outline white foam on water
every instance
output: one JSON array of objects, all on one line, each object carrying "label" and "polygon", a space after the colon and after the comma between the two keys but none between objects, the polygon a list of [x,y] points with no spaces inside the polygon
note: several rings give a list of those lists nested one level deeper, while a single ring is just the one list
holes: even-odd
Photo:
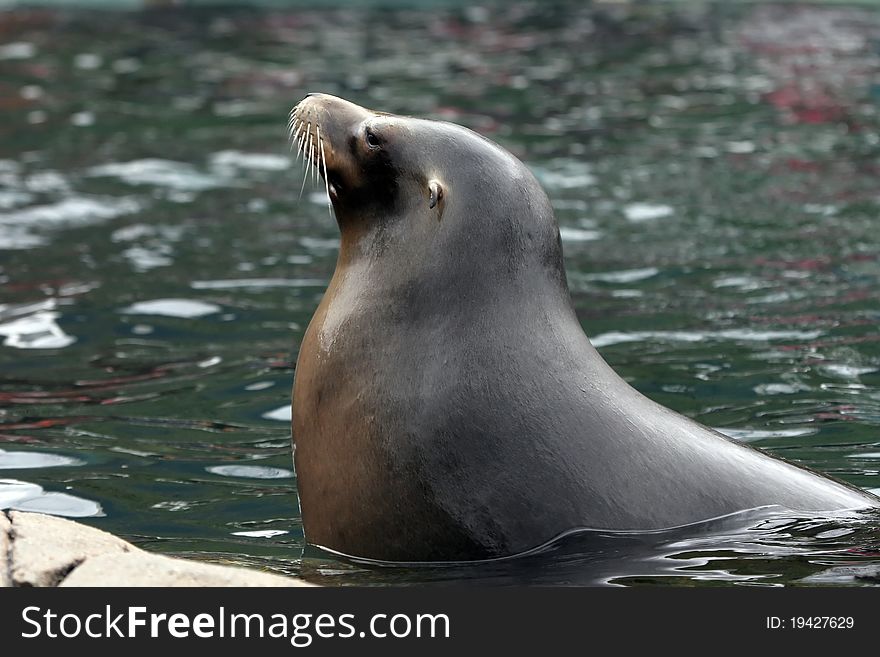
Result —
[{"label": "white foam on water", "polygon": [[150,508],[163,510],[172,512],[185,511],[193,508],[197,505],[187,501],[177,500],[169,500],[153,504]]},{"label": "white foam on water", "polygon": [[582,277],[586,280],[597,281],[612,283],[629,283],[647,279],[657,275],[660,269],[653,268],[646,268],[605,272],[599,272],[588,274]]},{"label": "white foam on water", "polygon": [[830,216],[835,214],[839,211],[838,207],[833,205],[813,204],[805,204],[803,207],[804,212],[812,214],[819,214],[825,216]]},{"label": "white foam on water", "polygon": [[820,538],[824,539],[831,538],[838,538],[844,536],[849,535],[855,532],[855,528],[838,528],[819,532],[814,535],[815,538]]},{"label": "white foam on water", "polygon": [[78,112],[71,115],[70,120],[71,124],[78,127],[88,127],[94,125],[96,119],[94,113],[86,111]]},{"label": "white foam on water", "polygon": [[797,427],[773,429],[758,429],[742,428],[714,427],[715,430],[729,437],[740,441],[747,442],[772,438],[792,437],[796,437],[812,435],[818,433],[818,429],[810,427]]},{"label": "white foam on water", "polygon": [[560,227],[560,238],[565,242],[573,242],[594,241],[599,239],[603,236],[601,231],[567,227]]},{"label": "white foam on water", "polygon": [[623,208],[624,215],[630,222],[640,222],[654,220],[664,218],[670,216],[674,213],[674,209],[668,205],[664,205],[640,202],[627,205]]},{"label": "white foam on water", "polygon": [[179,318],[198,318],[222,311],[219,305],[196,300],[173,298],[144,301],[135,303],[130,306],[119,311],[124,314],[135,314],[158,315]]},{"label": "white foam on water", "polygon": [[75,342],[76,338],[65,333],[56,322],[61,313],[48,310],[41,310],[27,316],[20,317],[8,322],[0,323],[0,336],[4,336],[3,346],[22,349],[55,349],[67,347]]},{"label": "white foam on water", "polygon": [[223,465],[221,466],[210,466],[206,468],[207,471],[218,475],[232,477],[260,479],[284,479],[293,477],[293,472],[287,469],[265,466],[237,465]]},{"label": "white foam on water", "polygon": [[37,51],[36,47],[33,43],[27,42],[12,42],[0,46],[0,60],[30,59],[36,55]]},{"label": "white foam on water", "polygon": [[755,144],[750,141],[731,141],[726,143],[725,148],[729,153],[738,154],[746,154],[754,152],[756,148]]},{"label": "white foam on water", "polygon": [[245,386],[244,389],[248,391],[258,391],[262,390],[267,389],[274,386],[276,382],[270,381],[259,381]]},{"label": "white foam on water", "polygon": [[78,196],[67,198],[51,204],[31,206],[0,214],[0,225],[45,227],[66,226],[84,226],[138,211],[141,207],[135,200],[128,198],[107,198]]},{"label": "white foam on water", "polygon": [[848,379],[856,379],[863,374],[871,373],[877,371],[878,367],[863,366],[863,367],[851,365],[830,363],[832,364],[821,364],[818,368],[822,371],[841,378]]},{"label": "white foam on water", "polygon": [[153,158],[119,163],[111,163],[90,168],[87,172],[92,177],[113,177],[131,185],[151,185],[179,191],[201,191],[229,186],[231,182],[217,176],[204,174],[188,163]]},{"label": "white foam on water", "polygon": [[15,304],[0,304],[0,318],[5,319],[24,316],[42,310],[51,310],[57,308],[57,300],[53,298],[48,298],[36,302]]},{"label": "white foam on water", "polygon": [[9,209],[29,203],[33,200],[33,195],[24,191],[14,190],[0,190],[0,209]]},{"label": "white foam on water", "polygon": [[93,70],[103,66],[103,59],[100,55],[92,53],[80,53],[74,57],[74,63],[75,67],[84,70]]},{"label": "white foam on water", "polygon": [[26,177],[23,184],[30,191],[42,193],[64,193],[70,191],[70,185],[66,177],[57,171],[48,170],[36,172]]},{"label": "white foam on water", "polygon": [[541,183],[547,187],[555,189],[578,189],[596,184],[597,178],[590,170],[589,165],[583,161],[571,159],[564,159],[554,162],[552,168],[546,167],[532,167],[532,172]]},{"label": "white foam on water", "polygon": [[749,276],[734,276],[721,277],[713,281],[712,285],[716,288],[733,287],[746,291],[759,289],[767,287],[767,283]]},{"label": "white foam on water", "polygon": [[771,293],[758,297],[754,297],[747,300],[746,303],[751,304],[778,304],[797,299],[805,298],[805,294],[801,292],[782,291]]},{"label": "white foam on water", "polygon": [[715,340],[751,341],[796,340],[813,340],[822,335],[822,331],[761,331],[750,329],[730,329],[718,331],[636,331],[630,332],[620,331],[606,332],[590,339],[594,347],[599,348],[620,343],[650,341],[667,341],[698,342]]},{"label": "white foam on water", "polygon": [[809,386],[799,383],[783,383],[775,382],[771,383],[760,384],[753,387],[753,391],[759,395],[797,394],[796,393],[810,390]]},{"label": "white foam on water", "polygon": [[133,224],[113,231],[110,236],[113,242],[117,242],[132,241],[138,239],[155,235],[156,227],[145,224]]},{"label": "white foam on water", "polygon": [[0,232],[0,249],[5,250],[23,250],[30,249],[44,244],[48,241],[43,237],[34,234],[30,228],[21,226],[3,226]]},{"label": "white foam on water", "polygon": [[172,251],[171,247],[164,245],[160,245],[152,249],[139,246],[133,246],[123,251],[122,254],[130,263],[135,270],[139,272],[145,272],[160,267],[169,266],[173,264],[174,260],[169,256]]},{"label": "white foam on water", "polygon": [[717,337],[725,339],[748,341],[797,340],[814,340],[822,335],[822,331],[787,331],[783,330],[771,331],[763,331],[751,329],[731,329],[714,332],[712,332],[713,337]]},{"label": "white foam on water", "polygon": [[[19,173],[21,169],[21,164],[15,160],[9,159],[0,159],[0,176],[12,175]],[[4,178],[0,178],[0,180],[4,180]]]},{"label": "white foam on water", "polygon": [[292,408],[290,404],[287,404],[283,406],[267,412],[261,415],[263,418],[273,420],[286,422],[290,422],[292,418]]},{"label": "white foam on water", "polygon": [[192,281],[190,285],[194,289],[236,289],[247,288],[304,287],[324,287],[328,282],[324,279],[298,279],[276,278],[261,278],[257,279],[237,279],[206,281]]},{"label": "white foam on water", "polygon": [[291,158],[281,155],[265,153],[249,153],[233,150],[225,150],[214,153],[209,157],[212,167],[223,169],[247,169],[265,171],[282,171],[290,168],[292,164]]},{"label": "white foam on water", "polygon": [[6,509],[13,508],[16,503],[38,496],[43,492],[42,486],[26,482],[10,479],[0,479],[0,509]]},{"label": "white foam on water", "polygon": [[46,492],[41,495],[18,503],[13,508],[22,511],[68,517],[92,517],[104,515],[100,503],[80,498],[66,493]]},{"label": "white foam on water", "polygon": [[252,531],[247,531],[231,532],[232,535],[249,537],[264,538],[269,538],[287,534],[290,532],[283,530],[256,530]]},{"label": "white foam on water", "polygon": [[85,462],[75,458],[64,456],[39,452],[11,452],[0,449],[0,470],[5,469],[27,469],[81,465]]},{"label": "white foam on water", "polygon": [[76,196],[63,199],[54,203],[24,207],[0,213],[0,248],[9,249],[27,249],[44,244],[47,240],[39,231],[46,230],[82,226],[98,223],[140,210],[140,204],[129,198],[109,198]]},{"label": "white foam on water", "polygon": [[308,249],[319,250],[326,250],[338,248],[340,244],[340,240],[337,238],[332,238],[326,239],[310,237],[303,237],[299,239],[299,243],[304,247]]},{"label": "white foam on water", "polygon": [[47,492],[39,485],[13,479],[0,479],[0,509],[9,509],[47,514],[68,517],[91,517],[104,515],[101,505],[94,501],[81,498],[67,493]]}]

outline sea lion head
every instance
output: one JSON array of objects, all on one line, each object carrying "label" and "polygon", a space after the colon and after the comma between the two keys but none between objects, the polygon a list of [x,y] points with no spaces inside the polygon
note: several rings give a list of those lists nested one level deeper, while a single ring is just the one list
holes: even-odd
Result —
[{"label": "sea lion head", "polygon": [[[558,228],[548,198],[528,168],[505,149],[469,129],[451,123],[407,117],[366,109],[343,99],[325,94],[310,94],[292,109],[289,127],[294,144],[323,179],[341,232],[340,262],[394,258],[407,262],[403,270],[413,278],[436,280],[438,272],[434,265],[439,257],[446,263],[441,273],[454,271],[456,276],[477,276],[490,270],[512,273],[543,269],[557,282],[565,282]],[[456,267],[449,267],[451,257]]]}]

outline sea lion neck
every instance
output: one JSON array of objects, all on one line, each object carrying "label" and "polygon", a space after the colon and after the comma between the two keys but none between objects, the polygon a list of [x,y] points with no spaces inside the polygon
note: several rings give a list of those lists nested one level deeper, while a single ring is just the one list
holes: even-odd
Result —
[{"label": "sea lion neck", "polygon": [[556,267],[521,258],[512,262],[502,258],[467,259],[451,267],[449,255],[398,245],[390,245],[378,235],[369,236],[377,243],[365,245],[369,237],[345,232],[334,272],[322,303],[328,312],[327,322],[344,323],[356,318],[370,318],[369,322],[354,322],[360,326],[393,325],[405,327],[407,331],[422,330],[434,333],[437,326],[452,323],[460,327],[470,326],[474,331],[504,330],[511,310],[536,317],[552,316],[581,333],[580,325],[573,309],[561,262]]}]

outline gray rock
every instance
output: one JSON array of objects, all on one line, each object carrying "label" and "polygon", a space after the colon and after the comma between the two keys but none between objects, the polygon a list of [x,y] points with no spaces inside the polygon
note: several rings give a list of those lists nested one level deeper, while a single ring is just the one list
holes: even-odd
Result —
[{"label": "gray rock", "polygon": [[11,536],[11,525],[5,513],[0,509],[0,587],[7,587],[11,586],[9,554],[10,550]]},{"label": "gray rock", "polygon": [[106,532],[65,519],[39,514],[11,511],[10,516],[13,533],[13,539],[9,556],[12,585],[43,587],[56,585],[71,571],[89,558],[109,554],[122,554],[141,551],[128,543]]},{"label": "gray rock", "polygon": [[12,511],[8,517],[0,511],[0,586],[106,586],[142,587],[147,586],[242,586],[247,587],[270,586],[313,586],[302,580],[274,575],[251,569],[202,563],[144,552],[127,542],[106,532],[62,518],[40,514]]},{"label": "gray rock", "polygon": [[106,554],[89,558],[70,573],[61,583],[61,587],[78,587],[85,586],[108,587],[120,586],[133,587],[162,587],[185,586],[214,587],[264,587],[313,586],[301,580],[274,575],[245,568],[208,564],[140,552]]}]

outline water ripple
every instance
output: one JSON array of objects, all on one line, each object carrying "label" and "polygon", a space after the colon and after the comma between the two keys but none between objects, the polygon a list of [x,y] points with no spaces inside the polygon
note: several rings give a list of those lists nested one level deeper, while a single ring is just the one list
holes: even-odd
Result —
[{"label": "water ripple", "polygon": [[12,479],[0,479],[0,509],[9,509],[69,517],[95,517],[104,515],[101,505],[96,502],[65,493],[47,492],[39,485]]}]

